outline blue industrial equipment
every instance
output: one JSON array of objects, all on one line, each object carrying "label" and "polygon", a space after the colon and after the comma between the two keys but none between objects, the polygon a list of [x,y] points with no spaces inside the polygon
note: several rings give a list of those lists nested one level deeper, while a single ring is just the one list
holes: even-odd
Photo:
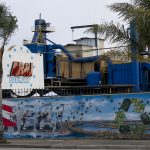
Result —
[{"label": "blue industrial equipment", "polygon": [[123,64],[113,64],[112,69],[113,71],[111,73],[113,78],[112,81],[113,79],[113,84],[132,84],[132,70],[131,66],[132,67],[131,63],[127,63]]},{"label": "blue industrial equipment", "polygon": [[93,71],[95,72],[89,72],[87,75],[87,85],[90,86],[96,86],[101,85],[101,76],[100,72],[99,72]]},{"label": "blue industrial equipment", "polygon": [[[46,33],[53,31],[47,29],[47,25],[46,21],[40,18],[41,19],[35,20],[35,26],[34,33],[35,31],[32,41],[32,43],[24,45],[26,46],[34,53],[42,53],[44,58],[44,75],[45,79],[51,78],[55,78],[56,82],[60,81],[60,75],[59,73],[61,69],[59,63],[61,62],[56,62],[56,50],[58,49],[62,51],[66,54],[67,58],[68,63],[81,63],[81,64],[89,62],[93,62],[99,66],[101,60],[105,60],[107,64],[107,70],[106,77],[107,81],[106,84],[109,85],[133,85],[134,87],[134,92],[137,92],[145,89],[140,87],[141,84],[146,84],[150,82],[149,75],[150,77],[150,63],[144,62],[139,62],[137,59],[138,54],[138,50],[135,44],[133,44],[138,42],[138,34],[137,34],[135,25],[133,21],[130,24],[130,36],[133,42],[132,44],[131,42],[131,63],[119,64],[112,64],[111,58],[102,56],[94,56],[81,58],[77,58],[73,56],[71,52],[70,52],[63,46],[55,43],[48,39],[47,40]],[[99,72],[98,70],[93,70],[86,74],[87,85],[92,86],[98,86],[103,77],[100,76],[103,76],[99,68]],[[46,41],[50,41],[50,44],[47,44]],[[57,76],[56,74],[57,71]],[[69,81],[69,76],[68,79]]]},{"label": "blue industrial equipment", "polygon": [[41,43],[45,43],[44,38],[46,38],[46,33],[42,31],[45,31],[46,29],[46,24],[45,20],[41,19],[37,19],[36,21],[35,19],[35,29],[32,31],[35,32],[32,40],[32,43],[37,43],[37,42]]}]

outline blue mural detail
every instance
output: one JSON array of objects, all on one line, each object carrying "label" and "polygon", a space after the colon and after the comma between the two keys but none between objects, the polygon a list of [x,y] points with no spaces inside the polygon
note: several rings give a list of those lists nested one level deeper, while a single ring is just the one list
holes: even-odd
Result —
[{"label": "blue mural detail", "polygon": [[68,137],[66,138],[75,137],[88,137],[94,136],[98,137],[107,138],[130,137],[142,137],[150,138],[150,93],[145,94],[126,94],[112,95],[90,96],[54,97],[31,98],[25,99],[21,99],[3,100],[4,103],[7,104],[13,108],[13,112],[11,117],[16,124],[14,127],[4,126],[4,136],[7,138],[51,138]]}]

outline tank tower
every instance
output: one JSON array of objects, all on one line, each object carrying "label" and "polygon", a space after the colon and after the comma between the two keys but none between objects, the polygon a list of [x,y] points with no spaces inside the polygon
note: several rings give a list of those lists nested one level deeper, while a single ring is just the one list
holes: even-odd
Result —
[{"label": "tank tower", "polygon": [[34,31],[34,35],[32,39],[32,43],[38,43],[42,44],[40,43],[46,44],[46,34],[49,33],[55,32],[54,26],[53,28],[52,26],[51,28],[50,23],[45,23],[47,22],[43,19],[41,19],[41,13],[39,16],[39,19],[35,20],[35,25],[32,30],[33,33]]},{"label": "tank tower", "polygon": [[41,19],[41,14],[40,14],[38,19],[35,20],[34,25],[32,28],[32,32],[34,32],[34,34],[31,43],[29,43],[23,44],[28,48],[29,48],[32,53],[39,53],[43,54],[44,66],[44,75],[45,79],[50,77],[54,77],[55,75],[54,59],[55,51],[53,50],[52,49],[50,45],[47,45],[46,40],[47,40],[46,36],[48,36],[45,34],[55,32],[55,28],[51,26],[51,24],[46,22],[44,19]]}]

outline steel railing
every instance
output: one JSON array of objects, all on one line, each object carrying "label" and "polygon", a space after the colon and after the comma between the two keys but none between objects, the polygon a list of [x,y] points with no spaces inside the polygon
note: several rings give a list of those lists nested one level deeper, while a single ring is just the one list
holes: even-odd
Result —
[{"label": "steel railing", "polygon": [[7,90],[3,90],[2,94],[3,96],[3,98],[12,98],[29,97],[49,97],[54,96],[52,97],[59,96],[65,96],[82,95],[93,95],[106,94],[110,94],[127,93],[133,93],[134,91],[134,86],[132,85],[102,85],[98,86],[48,86],[44,88],[46,89],[21,89]]}]

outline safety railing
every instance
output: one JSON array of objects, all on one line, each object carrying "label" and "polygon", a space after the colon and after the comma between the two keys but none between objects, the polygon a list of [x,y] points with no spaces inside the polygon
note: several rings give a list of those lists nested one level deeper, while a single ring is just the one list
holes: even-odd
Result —
[{"label": "safety railing", "polygon": [[32,26],[31,29],[32,32],[44,32],[42,31],[51,32],[55,32],[55,28],[52,26],[47,26],[35,25],[37,26]]},{"label": "safety railing", "polygon": [[16,90],[18,89],[12,90],[3,90],[2,94],[3,96],[3,98],[12,98],[29,97],[47,97],[66,96],[83,95],[93,95],[106,94],[110,94],[127,93],[133,93],[134,86],[132,85],[101,85],[99,86],[63,86],[48,86],[44,88],[46,89],[22,89]]}]

